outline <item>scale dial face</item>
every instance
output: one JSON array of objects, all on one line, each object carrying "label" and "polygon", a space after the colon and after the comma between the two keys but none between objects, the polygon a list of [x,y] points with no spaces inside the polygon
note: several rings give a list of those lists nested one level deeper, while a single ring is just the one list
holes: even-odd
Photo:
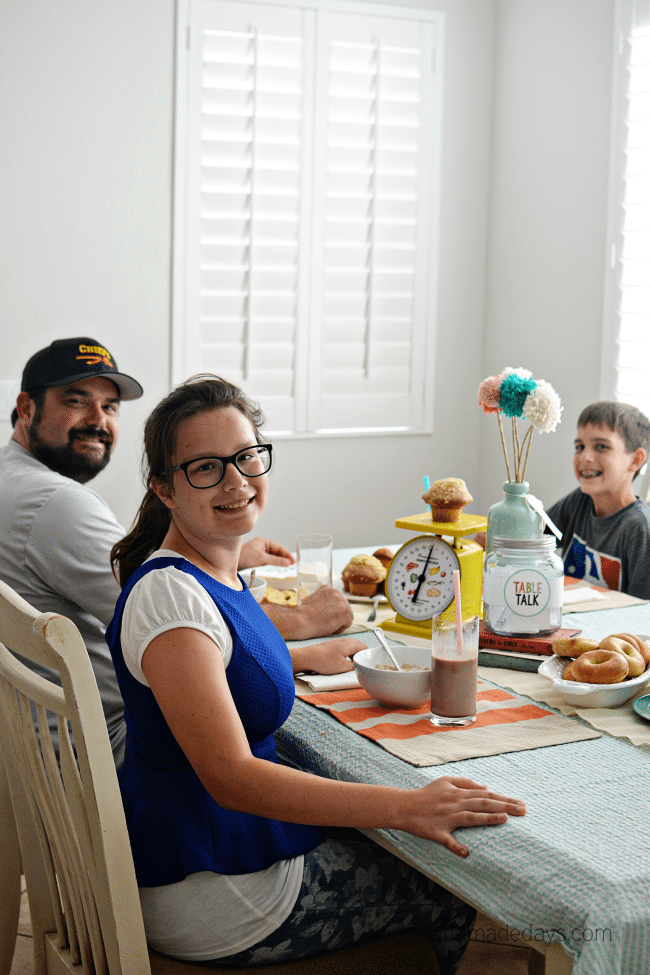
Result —
[{"label": "scale dial face", "polygon": [[454,571],[460,569],[458,557],[451,546],[437,535],[423,535],[410,540],[396,554],[391,564],[385,586],[385,590],[392,608],[405,619],[415,621],[426,621],[444,611],[454,599]]}]

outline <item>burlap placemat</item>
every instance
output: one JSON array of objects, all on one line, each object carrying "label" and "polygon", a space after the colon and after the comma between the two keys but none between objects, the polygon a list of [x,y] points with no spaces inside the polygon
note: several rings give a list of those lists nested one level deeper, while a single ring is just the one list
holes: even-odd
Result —
[{"label": "burlap placemat", "polygon": [[643,605],[647,601],[616,590],[612,590],[600,587],[582,580],[573,580],[569,577],[565,577],[565,590],[572,590],[585,588],[593,590],[601,598],[573,603],[565,603],[564,608],[564,613],[577,613],[620,608],[639,605]]},{"label": "burlap placemat", "polygon": [[[488,672],[490,679],[500,686],[554,708],[564,715],[575,715],[593,727],[614,737],[627,739],[637,746],[650,746],[650,722],[637,715],[632,706],[633,699],[616,708],[583,708],[568,704],[559,691],[555,690],[549,680],[538,674],[491,667]],[[647,685],[638,692],[637,697],[649,693]]]},{"label": "burlap placemat", "polygon": [[352,688],[331,692],[316,692],[298,689],[297,696],[304,701],[326,710],[350,729],[374,741],[387,751],[415,766],[432,766],[465,759],[526,750],[600,737],[599,733],[572,720],[547,710],[485,680],[479,682],[477,718],[475,724],[463,729],[436,728],[429,719],[429,705],[413,710],[390,710],[381,706],[362,689]]}]

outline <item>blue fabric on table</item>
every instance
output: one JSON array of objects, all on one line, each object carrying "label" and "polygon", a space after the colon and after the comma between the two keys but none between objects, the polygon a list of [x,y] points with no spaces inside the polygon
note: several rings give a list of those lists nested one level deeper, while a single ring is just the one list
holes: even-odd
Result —
[{"label": "blue fabric on table", "polygon": [[[497,792],[526,801],[527,817],[510,819],[504,827],[458,830],[456,836],[470,848],[468,860],[460,860],[440,846],[399,831],[380,831],[414,863],[510,929],[518,929],[522,945],[536,934],[548,941],[559,941],[574,961],[573,975],[647,975],[650,970],[650,831],[647,826],[650,803],[650,755],[647,749],[604,735],[599,739],[468,760],[429,768],[411,766],[344,727],[324,712],[296,699],[291,716],[276,736],[280,757],[306,769],[340,779],[415,788],[443,775],[467,776]],[[650,634],[650,605],[566,615],[563,625],[580,627],[586,637],[600,638],[615,632]]]}]

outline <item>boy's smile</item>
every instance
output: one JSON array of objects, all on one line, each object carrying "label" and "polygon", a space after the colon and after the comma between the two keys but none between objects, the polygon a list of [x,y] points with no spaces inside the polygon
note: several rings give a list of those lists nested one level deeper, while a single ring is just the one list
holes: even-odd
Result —
[{"label": "boy's smile", "polygon": [[602,517],[612,514],[634,502],[635,496],[631,486],[633,476],[645,461],[645,451],[641,449],[631,452],[627,451],[622,437],[616,432],[603,425],[588,424],[578,428],[575,444],[574,471],[582,491],[593,499],[596,516]]}]

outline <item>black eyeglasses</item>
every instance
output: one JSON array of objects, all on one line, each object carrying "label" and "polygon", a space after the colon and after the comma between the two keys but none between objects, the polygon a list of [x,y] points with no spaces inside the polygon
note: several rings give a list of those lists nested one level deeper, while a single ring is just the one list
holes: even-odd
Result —
[{"label": "black eyeglasses", "polygon": [[250,478],[260,476],[270,470],[272,463],[272,444],[264,444],[245,448],[228,457],[218,457],[214,456],[196,458],[171,468],[172,473],[182,469],[190,485],[197,489],[207,489],[215,486],[220,483],[225,476],[228,464],[233,464],[237,471],[246,477]]}]

